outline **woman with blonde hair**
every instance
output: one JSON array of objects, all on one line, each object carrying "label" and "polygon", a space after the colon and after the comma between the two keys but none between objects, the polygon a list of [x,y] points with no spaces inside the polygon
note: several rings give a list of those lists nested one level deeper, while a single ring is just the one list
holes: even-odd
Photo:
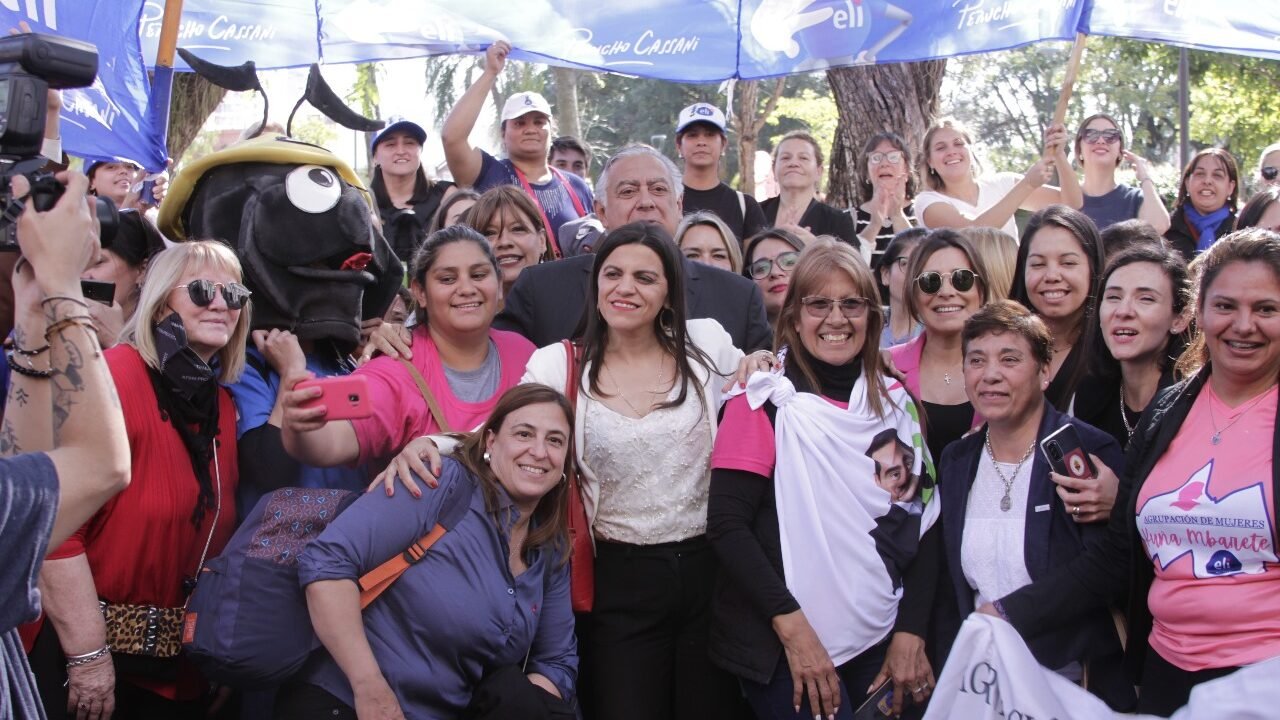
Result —
[{"label": "woman with blonde hair", "polygon": [[[944,118],[935,122],[925,134],[919,164],[919,173],[928,189],[917,196],[914,203],[916,215],[927,228],[983,226],[996,227],[1015,237],[1019,236],[1013,214],[1020,209],[1035,211],[1053,204],[1065,204],[1077,210],[1084,205],[1083,195],[1079,181],[1066,155],[1067,133],[1064,125],[1056,124],[1047,129],[1044,138],[1044,154],[1022,174],[1010,172],[979,176],[971,148],[972,136],[964,126],[952,118]],[[1046,185],[1056,169],[1063,184],[1061,188]]]},{"label": "woman with blonde hair", "polygon": [[33,649],[33,663],[47,692],[65,681],[68,695],[44,698],[47,707],[73,708],[85,716],[188,718],[203,715],[209,706],[208,684],[181,655],[182,609],[205,561],[219,554],[236,527],[235,494],[238,483],[236,412],[230,393],[221,384],[234,382],[243,371],[249,326],[249,290],[241,284],[242,270],[234,251],[218,240],[183,242],[152,257],[134,314],[120,344],[105,351],[122,406],[133,460],[131,484],[49,556],[41,575],[42,600],[49,619]]},{"label": "woman with blonde hair", "polygon": [[703,210],[686,215],[677,226],[674,239],[683,254],[689,259],[726,270],[738,274],[742,273],[743,259],[740,245],[730,229],[714,212]]},{"label": "woman with blonde hair", "polygon": [[1009,298],[1017,265],[1018,244],[1017,239],[998,229],[987,227],[969,227],[960,230],[960,234],[972,244],[986,266],[986,284],[989,301]]}]

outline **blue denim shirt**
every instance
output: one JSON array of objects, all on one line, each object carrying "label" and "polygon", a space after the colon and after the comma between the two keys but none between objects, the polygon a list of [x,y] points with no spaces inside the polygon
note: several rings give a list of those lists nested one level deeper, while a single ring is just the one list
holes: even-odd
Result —
[{"label": "blue denim shirt", "polygon": [[[569,591],[569,570],[552,551],[534,551],[527,570],[513,579],[508,562],[507,527],[500,530],[486,511],[482,491],[474,491],[466,516],[364,612],[364,629],[382,673],[397,696],[406,718],[454,718],[468,705],[474,688],[487,672],[508,665],[525,665],[525,671],[542,673],[554,683],[566,700],[574,695],[578,660]],[[426,490],[419,500],[403,490],[388,498],[382,493],[366,493],[339,517],[299,556],[299,576],[303,586],[322,580],[347,579],[354,581],[426,534],[435,523],[445,488],[463,480],[466,470],[454,459],[445,459],[438,491]],[[349,681],[327,652],[317,651],[300,676],[354,706],[354,698]],[[499,517],[519,517],[508,496],[498,487]]]}]

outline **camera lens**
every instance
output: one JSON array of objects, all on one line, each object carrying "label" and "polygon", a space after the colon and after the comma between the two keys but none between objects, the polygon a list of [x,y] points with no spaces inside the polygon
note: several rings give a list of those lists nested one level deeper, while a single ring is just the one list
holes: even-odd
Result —
[{"label": "camera lens", "polygon": [[109,198],[95,197],[95,215],[99,225],[100,244],[102,248],[109,249],[113,243],[119,227],[119,213],[113,202]]},{"label": "camera lens", "polygon": [[1048,449],[1050,457],[1055,461],[1063,459],[1063,453],[1059,445],[1055,442],[1049,444]]}]

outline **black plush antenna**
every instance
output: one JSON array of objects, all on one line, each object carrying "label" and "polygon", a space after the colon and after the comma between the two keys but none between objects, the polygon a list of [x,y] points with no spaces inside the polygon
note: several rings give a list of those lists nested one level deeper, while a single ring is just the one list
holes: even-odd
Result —
[{"label": "black plush antenna", "polygon": [[337,95],[326,82],[320,72],[318,64],[311,64],[305,94],[298,100],[289,116],[286,132],[291,136],[292,121],[303,102],[308,102],[330,119],[348,129],[361,132],[372,132],[385,128],[385,122],[367,118],[349,108]]},{"label": "black plush antenna", "polygon": [[178,48],[177,52],[192,70],[213,84],[230,91],[245,91],[256,90],[263,99],[263,116],[258,128],[252,137],[260,135],[268,124],[269,100],[261,85],[256,72],[256,64],[252,61],[248,61],[239,66],[232,67],[218,65],[200,58],[184,48]]}]

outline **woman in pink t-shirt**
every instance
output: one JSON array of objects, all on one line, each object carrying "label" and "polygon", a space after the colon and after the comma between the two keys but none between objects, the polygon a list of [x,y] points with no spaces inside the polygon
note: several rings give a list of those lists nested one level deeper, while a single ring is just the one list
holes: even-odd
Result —
[{"label": "woman in pink t-shirt", "polygon": [[1201,268],[1195,307],[1198,336],[1179,362],[1188,379],[1163,391],[1147,408],[1133,437],[1106,538],[1064,568],[980,609],[1005,616],[1025,637],[1034,635],[1128,592],[1129,639],[1125,663],[1132,679],[1141,686],[1138,712],[1168,716],[1186,703],[1193,687],[1247,665],[1280,656],[1280,560],[1277,556],[1276,498],[1280,488],[1280,467],[1274,462],[1277,445],[1277,380],[1280,376],[1280,234],[1251,228],[1226,236],[1200,256]]},{"label": "woman in pink t-shirt", "polygon": [[381,356],[360,367],[352,376],[368,378],[372,416],[353,420],[327,421],[325,407],[302,407],[305,402],[319,396],[319,388],[293,390],[295,384],[308,376],[300,374],[285,378],[283,441],[286,451],[302,462],[321,467],[372,462],[380,469],[414,437],[445,430],[467,430],[483,423],[504,391],[518,384],[534,346],[520,335],[491,328],[502,296],[500,269],[493,251],[484,237],[469,227],[455,225],[432,234],[417,252],[411,265],[411,288],[417,308],[418,323],[412,332],[410,360],[440,406],[447,428],[438,424],[409,370],[396,358]]}]

